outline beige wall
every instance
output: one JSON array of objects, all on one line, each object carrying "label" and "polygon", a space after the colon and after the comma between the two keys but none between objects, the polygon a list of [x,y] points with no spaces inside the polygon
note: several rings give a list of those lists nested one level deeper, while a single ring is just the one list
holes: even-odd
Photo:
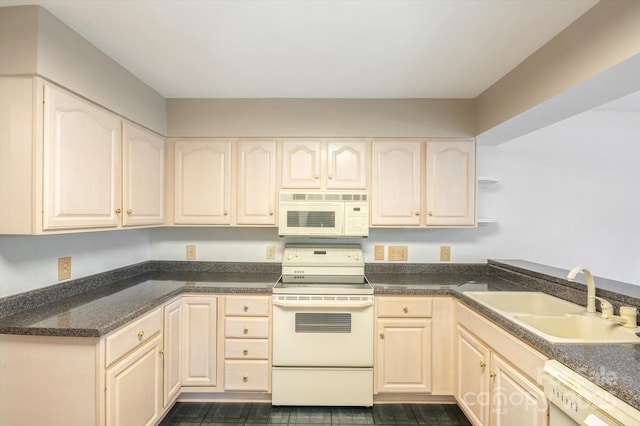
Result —
[{"label": "beige wall", "polygon": [[296,137],[469,137],[475,134],[474,123],[475,113],[473,100],[385,99],[168,99],[167,104],[167,135],[171,137],[211,137],[238,136],[243,137],[266,136]]},{"label": "beige wall", "polygon": [[37,6],[0,7],[0,75],[40,75],[129,119],[161,134],[166,133],[166,110],[165,99],[151,88],[59,20],[45,9]]},{"label": "beige wall", "polygon": [[[567,28],[480,95],[477,99],[477,134],[480,134],[574,87],[579,85],[624,61],[640,53],[640,0],[603,0]],[[587,105],[583,110],[570,111],[562,119],[590,108],[596,105]],[[552,123],[538,123],[538,128]]]}]

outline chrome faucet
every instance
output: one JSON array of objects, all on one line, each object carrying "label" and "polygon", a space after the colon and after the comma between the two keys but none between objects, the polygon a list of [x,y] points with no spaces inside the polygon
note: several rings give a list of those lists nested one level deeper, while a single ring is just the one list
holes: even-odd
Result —
[{"label": "chrome faucet", "polygon": [[576,275],[581,271],[585,277],[587,285],[587,302],[586,309],[588,313],[596,313],[595,300],[596,299],[595,292],[595,283],[592,275],[589,270],[581,266],[577,266],[570,270],[567,276],[567,281],[574,282]]}]

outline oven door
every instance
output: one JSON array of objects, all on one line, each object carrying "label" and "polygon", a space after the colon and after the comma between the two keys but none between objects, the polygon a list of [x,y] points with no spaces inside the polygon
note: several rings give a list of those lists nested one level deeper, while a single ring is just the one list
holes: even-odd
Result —
[{"label": "oven door", "polygon": [[297,203],[287,202],[281,202],[279,206],[279,236],[342,236],[344,232],[343,228],[344,208],[344,203],[332,203],[316,202],[312,203],[302,202]]},{"label": "oven door", "polygon": [[280,367],[369,367],[373,367],[374,321],[373,296],[331,295],[273,295],[273,367]]}]

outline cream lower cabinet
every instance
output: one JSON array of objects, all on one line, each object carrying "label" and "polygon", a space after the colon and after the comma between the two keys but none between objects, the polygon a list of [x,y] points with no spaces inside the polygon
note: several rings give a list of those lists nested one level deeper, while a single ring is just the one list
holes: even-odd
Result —
[{"label": "cream lower cabinet", "polygon": [[217,383],[217,311],[218,298],[210,296],[193,296],[189,295],[183,297],[182,360],[182,386],[187,387],[191,386],[202,387],[215,387]]},{"label": "cream lower cabinet", "polygon": [[166,407],[170,406],[179,394],[182,384],[182,353],[181,349],[182,345],[183,328],[182,313],[182,298],[179,298],[164,307],[164,321],[163,326],[164,338],[163,361],[164,372],[163,389],[163,406]]},{"label": "cream lower cabinet", "polygon": [[539,382],[546,357],[459,303],[458,312],[456,384],[455,395],[459,405],[474,425],[495,425],[548,426],[548,408],[546,400]]},{"label": "cream lower cabinet", "polygon": [[377,394],[394,393],[412,393],[438,395],[451,395],[453,366],[450,360],[453,344],[452,312],[453,302],[450,297],[404,297],[384,296],[376,298],[376,329],[377,341],[374,367],[375,389]]},{"label": "cream lower cabinet", "polygon": [[270,326],[271,298],[267,296],[225,296],[225,335],[224,390],[232,392],[269,392],[271,380],[270,345],[271,328]]},{"label": "cream lower cabinet", "polygon": [[108,369],[106,375],[106,426],[123,426],[154,425],[159,418],[162,404],[162,362],[161,358],[162,342],[162,336],[158,335],[138,349]]}]

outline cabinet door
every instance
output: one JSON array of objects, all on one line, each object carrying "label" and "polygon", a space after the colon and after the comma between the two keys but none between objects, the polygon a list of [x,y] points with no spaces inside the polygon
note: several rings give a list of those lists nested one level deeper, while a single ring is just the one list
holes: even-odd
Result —
[{"label": "cabinet door", "polygon": [[209,140],[207,141],[175,141],[175,205],[174,223],[179,224],[231,224],[230,210],[231,198],[231,141]]},{"label": "cabinet door", "polygon": [[154,225],[159,225],[163,223],[164,175],[164,139],[148,131],[128,122],[123,122],[123,129],[123,217],[122,222],[123,226]]},{"label": "cabinet door", "polygon": [[512,366],[498,355],[494,353],[491,360],[491,367],[493,378],[491,397],[492,408],[491,413],[491,424],[498,426],[518,425],[523,426],[543,426],[547,425],[548,404],[543,392]]},{"label": "cabinet door", "polygon": [[422,142],[408,141],[374,141],[372,151],[373,159],[371,201],[371,222],[373,226],[420,226],[421,180],[421,162]]},{"label": "cabinet door", "polygon": [[282,188],[298,188],[321,189],[321,140],[288,140],[281,143],[282,155]]},{"label": "cabinet door", "polygon": [[476,180],[475,171],[475,141],[427,141],[426,168],[426,206],[427,214],[425,218],[427,226],[448,225],[454,226],[475,225],[475,184]]},{"label": "cabinet door", "polygon": [[154,425],[158,419],[160,412],[162,382],[162,365],[160,352],[162,343],[162,337],[158,335],[130,355],[107,370],[106,375],[106,426],[127,426]]},{"label": "cabinet door", "polygon": [[164,368],[163,395],[163,406],[166,407],[172,403],[178,395],[182,384],[181,365],[182,316],[182,299],[179,299],[164,307],[164,347],[163,364]]},{"label": "cabinet door", "polygon": [[425,393],[431,391],[431,319],[406,319],[378,319],[378,343],[376,365],[376,386],[377,392],[398,392]]},{"label": "cabinet door", "polygon": [[270,140],[240,140],[238,144],[237,159],[237,204],[236,223],[240,225],[275,225],[276,221],[275,211],[276,203],[276,140]]},{"label": "cabinet door", "polygon": [[184,386],[215,386],[217,379],[217,362],[216,345],[217,333],[217,297],[193,297],[189,296],[183,299],[183,340],[182,381]]},{"label": "cabinet door", "polygon": [[84,100],[50,86],[45,86],[44,143],[43,230],[71,228],[117,227],[119,223],[120,203],[120,121],[118,117]]},{"label": "cabinet door", "polygon": [[463,328],[458,327],[458,358],[456,396],[459,405],[474,425],[489,425],[489,407],[490,403],[489,386],[490,350]]},{"label": "cabinet door", "polygon": [[327,189],[367,189],[367,141],[327,141],[327,163],[326,185]]}]

